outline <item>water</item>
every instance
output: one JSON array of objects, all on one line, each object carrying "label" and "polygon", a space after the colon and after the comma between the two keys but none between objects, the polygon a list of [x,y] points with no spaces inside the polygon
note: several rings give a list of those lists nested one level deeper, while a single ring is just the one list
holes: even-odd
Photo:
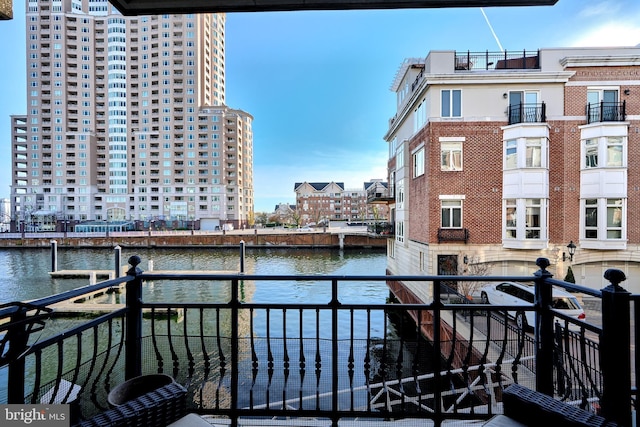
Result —
[{"label": "water", "polygon": [[[386,257],[383,251],[367,249],[346,251],[323,249],[246,249],[245,270],[246,274],[271,275],[305,275],[310,274],[333,275],[385,275]],[[87,285],[88,278],[68,279],[50,278],[51,255],[49,249],[0,249],[0,303],[37,299]],[[140,266],[143,270],[149,270],[149,261],[153,262],[153,270],[216,270],[239,271],[239,253],[237,249],[186,248],[157,249],[123,248],[121,257],[123,266],[131,255],[139,255],[142,259]],[[330,294],[330,287],[301,281],[292,287],[293,283],[261,282],[254,291],[249,302],[293,302],[297,301],[314,302],[326,301]],[[68,249],[58,248],[58,269],[93,270],[114,270],[114,252],[107,249]],[[347,303],[383,303],[388,294],[388,290],[383,282],[374,282],[353,287],[345,286],[340,298]],[[173,294],[163,296],[167,298],[181,296]]]},{"label": "water", "polygon": [[[260,275],[384,275],[386,264],[385,251],[375,250],[280,249],[246,249],[245,273]],[[12,249],[0,251],[0,303],[37,299],[87,285],[88,278],[68,279],[50,278],[51,253],[49,249]],[[122,265],[131,255],[139,255],[143,260],[139,267],[148,271],[151,261],[155,270],[213,270],[238,271],[240,263],[238,249],[189,248],[181,249],[158,249],[122,248]],[[260,281],[245,284],[241,291],[241,297],[245,302],[264,303],[328,303],[331,299],[331,282],[319,280],[282,282],[278,281]],[[206,282],[162,282],[162,284],[147,283],[143,289],[145,301],[208,302],[225,302],[229,300],[228,287],[216,287]],[[58,249],[58,269],[114,270],[114,251],[106,249]],[[388,296],[388,289],[383,281],[375,282],[340,282],[339,298],[342,303],[383,304]],[[256,312],[254,330],[255,335],[264,337],[267,333],[264,312]],[[386,322],[378,316],[373,323],[371,331],[374,337],[382,337],[390,332],[385,327]],[[3,368],[0,372],[0,401],[6,401],[6,374]],[[330,338],[331,327],[322,327],[322,338]],[[355,323],[364,322],[357,313]],[[296,328],[292,327],[289,336],[295,336]],[[348,329],[339,331],[340,335],[349,333]],[[305,319],[313,326],[314,318]]]}]

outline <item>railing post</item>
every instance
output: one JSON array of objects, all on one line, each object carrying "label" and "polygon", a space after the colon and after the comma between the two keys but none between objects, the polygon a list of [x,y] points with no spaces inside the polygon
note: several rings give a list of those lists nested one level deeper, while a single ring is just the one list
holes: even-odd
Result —
[{"label": "railing post", "polygon": [[127,276],[133,276],[136,278],[126,283],[126,305],[127,309],[125,319],[126,323],[125,342],[125,378],[127,380],[142,374],[142,347],[141,343],[142,335],[142,280],[138,277],[143,273],[141,269],[137,267],[141,261],[140,256],[134,255],[129,258],[128,263],[132,266],[127,272]]},{"label": "railing post", "polygon": [[535,322],[534,329],[535,338],[536,382],[536,390],[550,396],[554,396],[553,375],[553,344],[554,340],[553,321],[553,317],[550,311],[552,300],[552,286],[547,280],[554,276],[545,269],[551,264],[547,258],[538,258],[535,263],[541,269],[534,273],[536,277],[535,282]]},{"label": "railing post", "polygon": [[630,333],[630,293],[618,284],[627,279],[623,271],[616,269],[609,269],[605,271],[604,276],[611,284],[602,290],[602,334],[600,338],[600,361],[603,379],[603,389],[601,401],[602,415],[608,420],[614,421],[623,426],[631,426],[631,375],[630,350],[631,346]]},{"label": "railing post", "polygon": [[119,278],[121,274],[121,267],[120,269],[121,261],[121,247],[117,244],[114,248],[114,268],[115,278]]},{"label": "railing post", "polygon": [[25,404],[25,359],[21,356],[27,348],[28,340],[28,336],[25,323],[26,317],[26,308],[18,307],[16,312],[11,317],[10,326],[7,330],[7,341],[9,344],[9,349],[5,357],[10,360],[8,367],[8,383],[7,398],[9,404]]},{"label": "railing post", "polygon": [[244,240],[240,240],[240,246],[239,248],[240,252],[239,257],[240,255],[240,266],[239,270],[240,274],[245,272],[245,244]]},{"label": "railing post", "polygon": [[57,272],[58,268],[57,255],[57,241],[52,239],[50,243],[51,247],[51,272]]},{"label": "railing post", "polygon": [[[441,310],[443,306],[441,299],[441,289],[442,283],[439,279],[433,282],[433,300],[432,304],[433,328],[433,345],[434,353],[432,362],[434,375],[434,384],[442,384],[442,369],[441,362],[442,358],[441,327]],[[442,426],[442,388],[437,385],[434,389],[434,400],[433,404],[434,420],[434,425],[438,427]]]},{"label": "railing post", "polygon": [[331,330],[332,338],[332,392],[331,399],[332,415],[331,419],[332,423],[332,427],[338,427],[339,418],[337,414],[339,409],[339,375],[338,368],[339,364],[338,343],[339,343],[338,310],[341,304],[338,298],[338,281],[333,278],[331,283],[332,289],[332,298],[330,303],[332,322]]}]

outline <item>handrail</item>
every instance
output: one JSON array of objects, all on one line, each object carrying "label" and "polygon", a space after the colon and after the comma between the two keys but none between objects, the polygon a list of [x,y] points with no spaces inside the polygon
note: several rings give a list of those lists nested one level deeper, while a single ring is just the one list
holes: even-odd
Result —
[{"label": "handrail", "polygon": [[[626,421],[631,394],[638,393],[619,379],[618,360],[632,346],[621,337],[598,348],[599,354],[588,357],[602,362],[602,374],[599,364],[584,371],[571,367],[575,363],[588,363],[581,359],[588,341],[587,330],[606,336],[630,315],[623,305],[633,300],[619,286],[623,273],[605,273],[612,285],[599,292],[552,278],[547,270],[548,259],[537,259],[540,270],[532,275],[512,276],[403,275],[399,276],[361,275],[273,275],[141,272],[138,268],[140,257],[131,257],[129,275],[31,302],[42,308],[85,292],[127,283],[127,306],[49,337],[20,351],[27,343],[19,332],[21,318],[11,324],[17,358],[9,362],[9,403],[29,400],[35,403],[45,395],[57,395],[63,379],[79,386],[83,404],[98,405],[113,384],[148,372],[167,372],[189,388],[196,412],[230,416],[234,426],[240,416],[328,416],[335,426],[342,417],[386,418],[405,402],[416,401],[419,412],[402,416],[434,419],[437,423],[447,419],[486,419],[486,414],[467,413],[447,400],[461,395],[434,388],[427,394],[420,360],[428,355],[432,358],[435,384],[450,383],[451,390],[470,390],[490,412],[500,390],[510,382],[526,381],[527,371],[535,375],[538,391],[553,394],[554,384],[564,386],[565,380],[596,388],[601,398],[603,414]],[[487,282],[504,280],[536,283],[536,304],[532,306],[449,304],[441,300],[441,283],[458,281]],[[433,290],[433,302],[394,304],[360,304],[340,300],[339,283],[371,282],[417,282]],[[245,284],[267,281],[325,282],[331,285],[330,301],[320,303],[254,303],[241,300],[240,288]],[[162,283],[178,280],[215,282],[230,289],[229,301],[203,302],[143,301],[142,286],[146,282]],[[603,298],[603,329],[565,317],[549,307],[551,285]],[[415,323],[410,327],[420,335],[433,334],[433,350],[427,351],[424,343],[401,336],[392,340],[385,334],[372,336],[372,319],[382,315],[386,332],[389,313],[401,312],[412,317]],[[507,312],[516,310],[536,311],[538,328],[534,328],[535,354],[524,332],[507,324]],[[579,327],[579,332],[564,331],[561,338],[551,327],[554,317]],[[566,358],[556,358],[560,340],[575,340],[581,351],[565,346]],[[269,406],[278,401],[290,402],[293,395],[300,406],[296,409]],[[387,402],[373,400],[372,386],[380,383]],[[322,402],[319,397],[303,400],[303,395],[329,393],[331,402]],[[28,376],[27,364],[36,367],[35,380]],[[79,352],[80,343],[90,351],[88,360]],[[205,387],[213,387],[213,395],[203,398]],[[347,404],[337,397],[346,393],[352,401]],[[231,399],[226,403],[220,397],[227,392]],[[50,350],[59,356],[47,360]],[[278,400],[271,399],[269,392],[278,394]],[[72,358],[61,356],[78,350]],[[601,375],[607,388],[600,389]],[[181,317],[180,323],[173,320],[174,314]],[[483,367],[472,373],[471,366]],[[618,359],[612,363],[611,350]],[[318,407],[306,406],[309,400]],[[500,354],[490,355],[498,347]],[[573,390],[569,383],[564,391]]]}]

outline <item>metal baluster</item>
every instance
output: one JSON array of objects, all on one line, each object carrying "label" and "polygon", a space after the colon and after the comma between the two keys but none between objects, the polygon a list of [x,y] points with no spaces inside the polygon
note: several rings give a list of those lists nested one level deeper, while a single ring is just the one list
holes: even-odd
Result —
[{"label": "metal baluster", "polygon": [[320,316],[320,312],[318,308],[316,308],[316,346],[315,363],[316,385],[316,410],[319,411],[320,409],[320,385],[321,375],[322,361],[320,351],[320,324],[319,320]]},{"label": "metal baluster", "polygon": [[287,336],[286,332],[287,326],[287,312],[286,308],[283,308],[283,373],[284,377],[283,386],[282,392],[283,410],[287,410],[286,403],[286,392],[288,384],[290,361],[288,353],[287,344]]},{"label": "metal baluster", "polygon": [[249,396],[249,409],[253,408],[254,398],[254,388],[256,384],[256,379],[258,374],[259,368],[258,358],[256,352],[255,348],[254,325],[254,309],[250,308],[249,313],[250,311],[250,346],[251,350],[252,370],[252,381]]},{"label": "metal baluster", "polygon": [[188,368],[186,386],[190,384],[194,373],[195,361],[189,345],[189,335],[187,326],[188,324],[188,310],[185,306],[183,309],[183,320],[182,318],[183,325],[184,343],[187,356],[188,360]]},{"label": "metal baluster", "polygon": [[354,392],[353,388],[354,386],[353,382],[354,376],[354,337],[354,309],[350,309],[350,345],[347,365],[348,371],[349,384],[350,396],[350,410],[353,411],[355,406],[354,397]]},{"label": "metal baluster", "polygon": [[299,310],[299,337],[300,341],[299,360],[300,385],[299,392],[299,409],[302,410],[303,408],[303,388],[304,380],[306,369],[306,364],[303,345],[304,347],[303,321],[303,310],[301,307]]},{"label": "metal baluster", "polygon": [[156,356],[156,362],[158,367],[157,372],[159,373],[163,373],[164,361],[163,357],[158,344],[156,330],[156,311],[155,307],[151,307],[151,335],[153,348]]},{"label": "metal baluster", "polygon": [[370,377],[371,361],[370,357],[371,347],[371,309],[369,307],[366,311],[367,315],[367,326],[366,351],[364,359],[364,374],[366,386],[367,394],[367,412],[371,412],[371,386]]},{"label": "metal baluster", "polygon": [[267,367],[268,381],[266,391],[266,399],[267,409],[270,409],[270,393],[272,381],[274,370],[274,360],[271,348],[270,323],[270,310],[268,307],[266,310],[266,325],[267,347]]},{"label": "metal baluster", "polygon": [[199,407],[203,406],[204,397],[203,393],[204,391],[204,387],[210,374],[210,369],[211,365],[210,360],[206,346],[204,338],[204,308],[200,306],[199,313],[199,320],[200,338],[201,350],[203,357],[204,362],[203,371],[203,378],[199,388]]}]

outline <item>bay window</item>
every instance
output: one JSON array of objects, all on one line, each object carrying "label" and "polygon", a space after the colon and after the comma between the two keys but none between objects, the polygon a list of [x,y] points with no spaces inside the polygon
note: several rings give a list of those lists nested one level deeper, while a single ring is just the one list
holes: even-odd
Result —
[{"label": "bay window", "polygon": [[582,167],[586,169],[611,167],[613,168],[626,167],[626,155],[627,149],[626,137],[618,136],[602,136],[604,137],[590,138],[582,140],[583,162]]},{"label": "bay window", "polygon": [[544,198],[508,198],[503,200],[503,246],[511,248],[521,248],[525,249],[542,248],[546,243],[548,232],[548,218],[547,207],[548,199]]},{"label": "bay window", "polygon": [[621,198],[591,198],[583,200],[583,237],[588,240],[619,241],[626,238],[625,221],[626,208],[625,199]]}]

